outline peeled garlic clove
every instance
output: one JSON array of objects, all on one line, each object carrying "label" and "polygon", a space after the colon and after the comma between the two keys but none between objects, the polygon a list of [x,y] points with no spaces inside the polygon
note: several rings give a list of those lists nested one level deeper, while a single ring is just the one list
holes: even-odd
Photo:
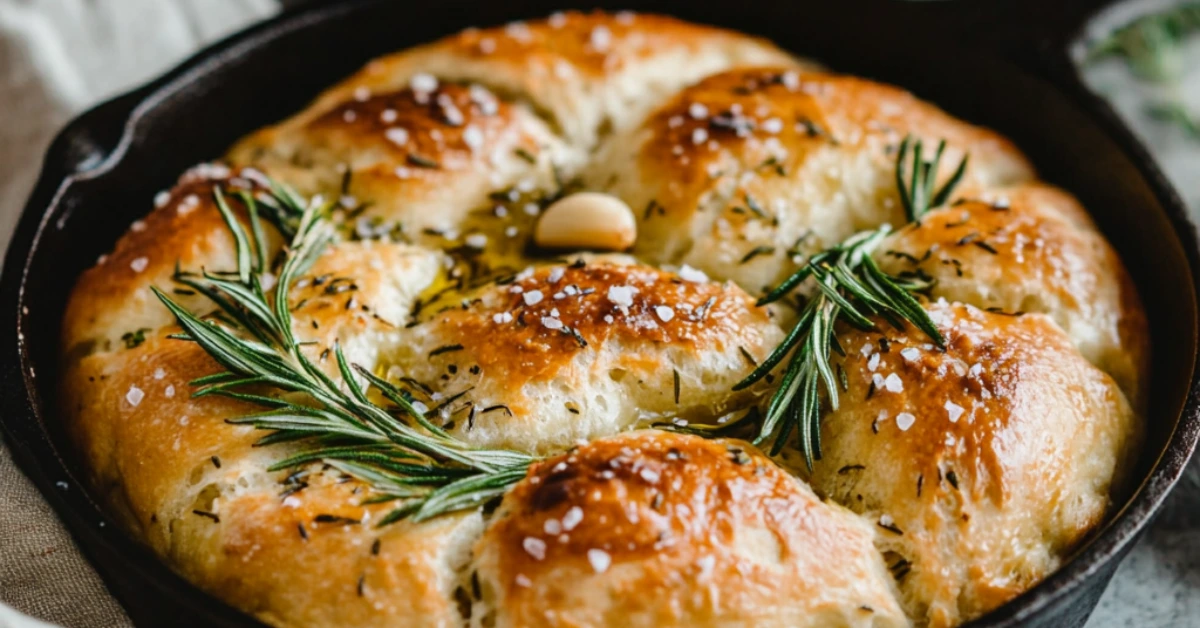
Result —
[{"label": "peeled garlic clove", "polygon": [[601,251],[623,251],[633,246],[637,237],[636,219],[630,207],[620,199],[607,194],[592,192],[581,192],[564,197],[546,208],[535,227],[533,240],[537,246],[552,249],[594,250]]}]

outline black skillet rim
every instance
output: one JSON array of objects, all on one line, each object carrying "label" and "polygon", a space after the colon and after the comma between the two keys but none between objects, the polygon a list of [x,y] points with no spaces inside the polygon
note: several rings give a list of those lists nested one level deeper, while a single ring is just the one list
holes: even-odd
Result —
[{"label": "black skillet rim", "polygon": [[[42,408],[35,396],[28,354],[21,332],[26,314],[22,312],[28,265],[37,252],[37,244],[50,223],[65,188],[104,175],[123,158],[139,118],[197,74],[229,55],[251,54],[258,46],[284,33],[303,28],[379,0],[368,0],[310,7],[264,21],[205,48],[153,82],[100,105],[76,118],[60,133],[48,151],[41,175],[11,240],[0,285],[0,395],[1,423],[18,465],[32,479],[74,536],[128,557],[122,568],[139,572],[141,580],[157,582],[162,589],[208,602],[214,616],[232,623],[254,623],[253,619],[212,598],[170,570],[145,548],[109,523],[106,515],[80,490],[59,490],[54,482],[74,479],[42,425]],[[1017,625],[1062,602],[1113,561],[1121,559],[1155,515],[1186,466],[1200,438],[1200,355],[1194,360],[1189,393],[1161,456],[1153,463],[1133,498],[1067,564],[1015,599],[969,625]],[[1107,103],[1070,77],[1054,84],[1069,100],[1082,107],[1133,162],[1147,182],[1175,230],[1190,267],[1193,286],[1200,295],[1200,244],[1183,202],[1145,149]],[[95,155],[74,142],[81,128],[119,124],[119,140],[108,155],[77,175],[69,171]]]}]

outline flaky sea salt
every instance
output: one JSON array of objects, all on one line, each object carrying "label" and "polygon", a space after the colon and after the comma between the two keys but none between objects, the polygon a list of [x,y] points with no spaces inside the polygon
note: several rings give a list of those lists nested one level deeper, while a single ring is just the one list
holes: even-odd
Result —
[{"label": "flaky sea salt", "polygon": [[386,130],[384,134],[387,140],[398,146],[405,146],[409,139],[409,134],[406,129],[399,127],[394,127]]},{"label": "flaky sea salt", "polygon": [[611,556],[606,552],[600,549],[588,549],[587,556],[589,562],[596,573],[603,573],[608,569],[611,564]]},{"label": "flaky sea salt", "polygon": [[525,551],[536,560],[542,560],[545,558],[546,544],[543,540],[533,537],[527,537],[523,540],[522,545]]},{"label": "flaky sea salt", "polygon": [[138,406],[145,396],[145,392],[136,386],[131,386],[125,396],[126,401],[132,406]]},{"label": "flaky sea salt", "polygon": [[562,526],[563,530],[568,532],[572,530],[583,520],[584,514],[581,508],[577,506],[572,506],[564,515],[562,519]]},{"label": "flaky sea salt", "polygon": [[686,264],[684,264],[679,270],[679,277],[688,282],[699,283],[707,282],[709,278],[703,271],[694,268]]},{"label": "flaky sea salt", "polygon": [[413,91],[418,92],[430,92],[438,89],[438,82],[437,78],[430,74],[426,73],[417,73],[410,79],[410,86]]},{"label": "flaky sea salt", "polygon": [[632,305],[633,301],[633,296],[637,289],[630,286],[610,286],[607,292],[607,296],[608,300],[617,305],[623,307],[628,307]]}]

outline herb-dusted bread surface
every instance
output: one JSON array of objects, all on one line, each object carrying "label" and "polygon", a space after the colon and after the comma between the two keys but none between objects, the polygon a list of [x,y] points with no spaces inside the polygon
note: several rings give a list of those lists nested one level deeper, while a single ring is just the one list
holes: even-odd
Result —
[{"label": "herb-dusted bread surface", "polygon": [[594,441],[540,463],[504,498],[477,547],[483,624],[504,627],[539,625],[657,627],[707,625],[756,625],[801,627],[848,626],[905,626],[909,624],[894,597],[892,579],[873,548],[871,525],[838,506],[824,503],[807,487],[745,442],[641,430]]},{"label": "herb-dusted bread surface", "polygon": [[827,416],[822,427],[823,455],[809,479],[816,491],[860,513],[877,526],[877,542],[902,590],[905,607],[920,624],[951,626],[999,605],[1047,576],[1104,517],[1112,491],[1132,472],[1141,432],[1138,419],[1113,379],[1087,362],[1072,346],[1071,339],[1046,315],[987,312],[970,305],[939,302],[929,307],[946,340],[946,350],[938,350],[921,335],[880,326],[878,331],[847,330],[837,338],[847,355],[837,360],[849,383],[841,407]]},{"label": "herb-dusted bread surface", "polygon": [[[195,584],[273,626],[951,626],[985,614],[1045,578],[1110,514],[1137,457],[1147,397],[1148,331],[1136,290],[1115,253],[1071,194],[1040,182],[1022,152],[999,134],[956,119],[896,87],[829,72],[753,37],[656,16],[594,12],[469,31],[373,61],[292,118],[240,140],[223,160],[187,171],[77,284],[63,316],[61,386],[65,419],[98,496],[122,525]],[[806,267],[813,275],[771,292]]]}]

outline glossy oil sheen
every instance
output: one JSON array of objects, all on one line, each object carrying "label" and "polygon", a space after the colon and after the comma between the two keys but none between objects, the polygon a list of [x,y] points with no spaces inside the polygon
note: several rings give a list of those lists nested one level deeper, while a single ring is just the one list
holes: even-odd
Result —
[{"label": "glossy oil sheen", "polygon": [[[195,589],[108,521],[77,479],[82,475],[56,417],[56,361],[61,313],[75,277],[106,251],[129,224],[149,210],[152,197],[192,164],[221,156],[227,146],[247,132],[300,110],[312,97],[374,56],[431,40],[467,27],[542,16],[574,3],[546,0],[481,3],[449,0],[419,3],[366,0],[323,4],[261,25],[208,49],[162,79],[86,113],[65,129],[49,151],[41,178],[11,243],[0,287],[0,419],[19,463],[44,493],[138,625],[251,626],[260,624]],[[1152,402],[1147,442],[1139,463],[1140,487],[1073,560],[1042,583],[970,626],[1082,626],[1115,569],[1182,472],[1200,434],[1196,380],[1196,281],[1200,250],[1181,202],[1134,139],[1105,105],[1082,89],[1064,53],[1070,34],[1097,2],[972,1],[907,3],[861,0],[833,2],[770,0],[738,3],[665,2],[592,2],[585,5],[655,11],[766,36],[784,47],[840,70],[901,85],[964,119],[992,127],[1012,138],[1032,159],[1045,179],[1077,194],[1122,256],[1140,289],[1150,321],[1153,346]]]}]

